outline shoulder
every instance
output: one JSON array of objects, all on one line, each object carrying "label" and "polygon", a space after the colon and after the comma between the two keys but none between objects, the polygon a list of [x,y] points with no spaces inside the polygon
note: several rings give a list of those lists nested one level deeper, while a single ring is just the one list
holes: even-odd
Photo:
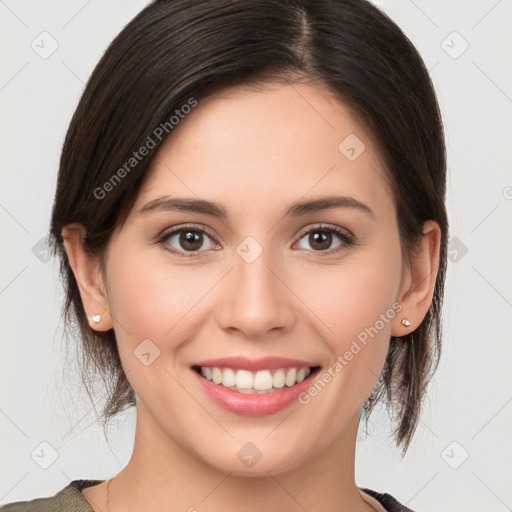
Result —
[{"label": "shoulder", "polygon": [[374,498],[385,508],[387,512],[416,512],[402,504],[395,498],[390,494],[378,492],[374,490],[365,488],[361,488],[360,490]]},{"label": "shoulder", "polygon": [[81,493],[81,489],[100,483],[100,480],[73,480],[65,487],[58,492],[53,496],[33,499],[33,500],[8,503],[4,505],[0,505],[0,512],[92,512],[92,509]]}]

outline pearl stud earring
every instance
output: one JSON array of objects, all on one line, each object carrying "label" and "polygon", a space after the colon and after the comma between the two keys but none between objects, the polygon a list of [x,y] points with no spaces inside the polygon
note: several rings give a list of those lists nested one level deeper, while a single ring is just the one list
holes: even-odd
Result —
[{"label": "pearl stud earring", "polygon": [[408,327],[412,324],[411,323],[407,318],[403,318],[401,322],[404,326]]},{"label": "pearl stud earring", "polygon": [[94,323],[99,323],[101,320],[101,315],[99,314],[95,314],[97,315],[92,316],[92,319]]}]

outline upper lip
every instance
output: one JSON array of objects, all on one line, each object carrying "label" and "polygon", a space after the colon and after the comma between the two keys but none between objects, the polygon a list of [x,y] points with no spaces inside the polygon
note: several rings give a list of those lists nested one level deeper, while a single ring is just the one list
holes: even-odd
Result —
[{"label": "upper lip", "polygon": [[294,367],[314,367],[319,365],[310,362],[294,359],[272,356],[268,356],[256,359],[252,359],[241,356],[235,357],[226,357],[215,359],[200,361],[191,366],[216,367],[222,368],[243,369],[251,371],[256,371],[268,369],[276,369]]}]

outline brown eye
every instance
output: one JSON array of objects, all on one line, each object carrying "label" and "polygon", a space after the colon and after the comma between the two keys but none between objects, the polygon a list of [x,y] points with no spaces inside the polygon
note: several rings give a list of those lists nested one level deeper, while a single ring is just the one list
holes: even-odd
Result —
[{"label": "brown eye", "polygon": [[[328,253],[343,249],[353,244],[353,237],[340,229],[333,227],[322,227],[313,228],[303,234],[299,242],[299,248],[311,250],[315,252]],[[338,243],[334,246],[332,245],[338,238]]]},{"label": "brown eye", "polygon": [[[179,254],[182,256],[192,256],[192,254],[186,254],[196,252],[200,253],[205,251],[210,248],[214,248],[215,244],[211,238],[203,229],[188,227],[182,227],[182,228],[174,230],[163,236],[160,242],[166,245],[166,249],[173,253]],[[210,246],[207,245],[209,241]]]},{"label": "brown eye", "polygon": [[201,233],[189,230],[182,230],[179,237],[179,242],[180,246],[186,250],[196,251],[202,247],[203,241],[203,234]]},{"label": "brown eye", "polygon": [[314,250],[325,250],[329,248],[332,242],[332,233],[324,231],[317,231],[309,233],[308,241]]}]

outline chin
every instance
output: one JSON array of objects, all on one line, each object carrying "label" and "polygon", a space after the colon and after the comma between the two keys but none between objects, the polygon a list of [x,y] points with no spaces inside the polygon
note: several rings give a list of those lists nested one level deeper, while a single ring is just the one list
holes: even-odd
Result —
[{"label": "chin", "polygon": [[[296,453],[292,454],[288,445],[286,451],[279,454],[273,448],[271,455],[265,455],[265,449],[259,450],[249,442],[232,452],[229,450],[223,451],[223,457],[220,459],[214,455],[214,461],[204,459],[206,463],[213,467],[217,470],[226,473],[239,477],[263,477],[267,478],[269,473],[275,475],[289,471],[297,467],[301,462],[302,457]],[[233,456],[228,454],[233,452]]]}]

